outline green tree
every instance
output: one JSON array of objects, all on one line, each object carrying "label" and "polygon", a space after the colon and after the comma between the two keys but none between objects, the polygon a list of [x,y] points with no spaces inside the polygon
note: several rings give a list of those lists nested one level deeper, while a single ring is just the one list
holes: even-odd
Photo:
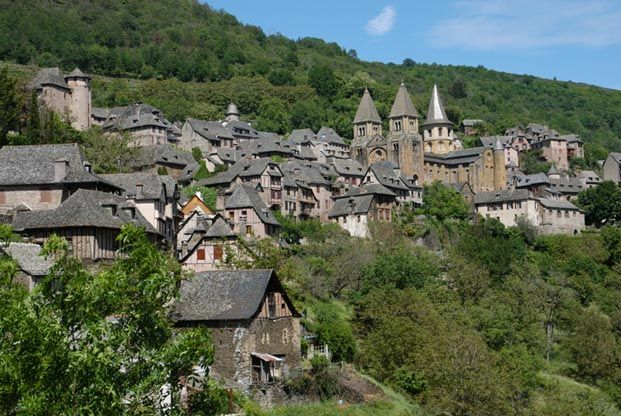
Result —
[{"label": "green tree", "polygon": [[0,146],[6,145],[8,133],[11,131],[19,132],[20,101],[16,85],[16,80],[8,75],[8,67],[0,68],[0,91],[3,91],[0,95]]},{"label": "green tree", "polygon": [[352,361],[355,355],[356,349],[356,343],[351,326],[344,317],[342,311],[340,311],[337,305],[329,303],[317,303],[313,308],[315,319],[315,323],[310,327],[316,334],[319,342],[327,344],[332,352],[332,357],[334,361]]},{"label": "green tree", "polygon": [[577,205],[585,211],[585,219],[587,223],[600,227],[606,224],[614,224],[621,215],[621,190],[618,185],[611,181],[604,181],[595,187],[584,190],[579,193],[577,199]]},{"label": "green tree", "polygon": [[[44,247],[43,253],[56,261],[45,280],[29,293],[17,285],[4,283],[0,288],[3,300],[0,306],[0,331],[11,336],[0,338],[0,408],[3,414],[45,415],[50,414],[149,414],[159,412],[163,386],[169,385],[172,398],[171,414],[179,414],[180,379],[193,373],[195,366],[207,367],[213,361],[213,349],[206,330],[201,329],[173,334],[169,318],[170,306],[175,298],[181,273],[180,267],[174,258],[161,252],[148,241],[144,231],[134,226],[125,226],[119,237],[122,256],[110,266],[93,273],[85,270],[79,261],[69,255],[67,242],[55,236]],[[197,403],[210,403],[208,408],[199,409],[204,414],[216,414],[222,410],[223,395],[205,380],[203,392],[195,398]]]},{"label": "green tree", "polygon": [[531,149],[520,153],[520,167],[522,171],[526,174],[546,173],[549,171],[551,164],[543,159],[541,150]]},{"label": "green tree", "polygon": [[423,193],[423,204],[421,208],[421,212],[428,217],[440,223],[450,219],[459,220],[463,220],[467,218],[469,212],[469,208],[462,195],[453,189],[443,185],[440,181],[436,181],[430,185],[425,185]]},{"label": "green tree", "polygon": [[291,130],[291,125],[286,104],[283,100],[276,98],[268,98],[260,103],[256,125],[257,129],[265,131],[274,132],[283,135]]},{"label": "green tree", "polygon": [[132,163],[139,157],[140,149],[132,145],[133,138],[126,133],[124,133],[119,136],[104,134],[99,127],[92,127],[84,133],[84,139],[81,145],[87,159],[93,166],[95,173],[126,173],[132,171]]},{"label": "green tree", "polygon": [[317,92],[318,95],[325,98],[330,98],[336,95],[338,88],[338,81],[332,69],[326,65],[316,65],[311,68],[308,73],[309,83]]}]

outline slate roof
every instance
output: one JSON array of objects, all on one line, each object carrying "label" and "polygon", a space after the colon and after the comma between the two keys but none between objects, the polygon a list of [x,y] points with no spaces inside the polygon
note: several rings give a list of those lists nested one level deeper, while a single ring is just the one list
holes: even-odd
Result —
[{"label": "slate roof", "polygon": [[76,67],[72,72],[68,74],[65,78],[85,78],[90,79],[90,76],[87,75],[83,73],[80,69]]},{"label": "slate roof", "polygon": [[587,183],[598,183],[602,181],[598,174],[595,172],[591,170],[586,170],[579,173],[578,178],[585,179]]},{"label": "slate roof", "polygon": [[494,203],[499,202],[503,202],[520,201],[527,200],[531,198],[531,194],[528,190],[524,189],[504,189],[500,190],[485,192],[481,192],[477,193],[474,197],[474,201],[475,205]]},{"label": "slate roof", "polygon": [[228,209],[253,208],[255,211],[263,223],[280,226],[280,223],[276,219],[274,215],[267,207],[254,187],[244,184],[237,185],[233,192],[225,201],[224,208]]},{"label": "slate roof", "polygon": [[316,139],[316,135],[311,129],[305,128],[307,129],[298,129],[292,130],[289,136],[288,135],[288,140],[292,141],[296,143],[302,143],[310,141]]},{"label": "slate roof", "polygon": [[40,70],[31,83],[30,86],[35,89],[40,89],[46,85],[51,85],[70,91],[70,89],[65,80],[64,76],[58,67],[53,68],[47,68]]},{"label": "slate roof", "polygon": [[327,217],[331,218],[343,216],[364,214],[368,213],[374,198],[374,194],[367,194],[348,197],[342,197],[334,200],[333,207]]},{"label": "slate roof", "polygon": [[334,168],[337,173],[342,176],[358,176],[362,177],[365,175],[365,171],[360,163],[353,159],[335,159],[333,163]]},{"label": "slate roof", "polygon": [[484,124],[484,121],[480,119],[464,119],[461,124],[464,126],[469,127],[473,127],[482,124]]},{"label": "slate roof", "polygon": [[62,159],[68,163],[65,177],[59,183],[104,183],[113,188],[118,188],[96,175],[87,171],[86,167],[87,163],[77,144],[50,144],[47,145],[5,146],[0,149],[0,185],[29,185],[52,184],[58,183],[55,178],[55,162]]},{"label": "slate roof", "polygon": [[164,145],[141,147],[138,159],[133,162],[134,167],[139,168],[152,167],[156,165],[167,165],[177,169],[181,169],[182,171],[179,181],[190,181],[200,166],[195,160],[191,153],[179,150],[168,144],[162,144]]},{"label": "slate roof", "polygon": [[[146,231],[154,234],[158,232],[142,215],[133,203],[127,201],[120,196],[98,191],[79,189],[55,209],[42,211],[18,212],[13,221],[13,228],[17,231],[36,229],[70,228],[77,227],[89,227],[119,229],[125,224],[130,223],[145,227]],[[123,208],[134,208],[134,218],[127,212]],[[111,205],[116,208],[115,213],[105,207]]]},{"label": "slate roof", "polygon": [[464,149],[450,152],[446,154],[425,153],[424,156],[425,162],[435,163],[449,165],[456,165],[468,163],[472,163],[479,159],[481,155],[488,147],[476,147],[474,148]]},{"label": "slate roof", "polygon": [[31,276],[45,276],[54,263],[51,259],[47,259],[41,255],[41,246],[34,244],[11,242],[8,246],[2,245],[0,249],[17,262],[21,270]]},{"label": "slate roof", "polygon": [[[175,187],[174,179],[168,176],[161,176],[153,173],[139,172],[133,173],[109,174],[100,175],[101,177],[125,190],[124,196],[134,196],[138,199],[160,199],[163,185],[166,189],[166,194],[168,198],[172,197]],[[139,196],[137,184],[142,184],[142,192]]]},{"label": "slate roof", "polygon": [[[230,167],[227,171],[219,173],[218,175],[198,181],[197,184],[209,186],[216,185],[224,185],[232,183],[238,175],[240,178],[262,175],[265,170],[268,169],[270,176],[281,177],[282,173],[275,162],[268,158],[260,158],[256,159],[241,159]],[[269,169],[270,166],[274,166],[274,169]]]},{"label": "slate roof", "polygon": [[334,144],[341,145],[345,145],[343,140],[337,132],[333,129],[329,127],[321,127],[316,136],[317,140],[326,141],[329,143]]},{"label": "slate roof", "polygon": [[545,173],[538,173],[536,174],[526,175],[519,178],[518,179],[517,187],[526,187],[541,184],[550,184],[550,180]]},{"label": "slate roof", "polygon": [[407,190],[409,189],[401,180],[400,176],[394,171],[392,167],[392,162],[384,163],[385,161],[372,164],[369,169],[374,175],[380,184],[388,188],[403,190]]},{"label": "slate roof", "polygon": [[562,177],[558,178],[551,178],[549,181],[551,186],[555,191],[567,194],[576,194],[583,190],[583,186],[582,182],[580,178],[572,177]]},{"label": "slate roof", "polygon": [[580,209],[570,202],[564,199],[538,198],[539,202],[546,208],[553,209],[559,209],[577,211],[581,211]]},{"label": "slate roof", "polygon": [[390,113],[390,117],[402,117],[400,116],[418,117],[418,113],[412,102],[411,98],[404,83],[402,81],[401,83],[395,99]]},{"label": "slate roof", "polygon": [[481,142],[484,147],[488,147],[493,148],[495,145],[497,140],[500,141],[501,145],[504,146],[509,146],[512,142],[513,141],[514,137],[505,135],[506,136],[485,136],[480,138]]},{"label": "slate roof", "polygon": [[356,123],[371,121],[372,122],[381,123],[381,119],[369,92],[366,88],[363,94],[353,122]]},{"label": "slate roof", "polygon": [[267,290],[271,283],[281,289],[287,303],[296,317],[300,316],[282,288],[276,276],[272,270],[262,270],[222,270],[210,271],[196,274],[193,278],[182,281],[180,285],[179,298],[175,303],[172,319],[177,322],[243,320],[250,319],[258,314]]},{"label": "slate roof", "polygon": [[235,235],[230,226],[220,215],[207,230],[205,236],[211,238],[215,238],[234,237]]},{"label": "slate roof", "polygon": [[446,115],[444,107],[442,101],[438,92],[437,86],[438,85],[434,84],[430,101],[426,120],[423,125],[442,124],[453,124]]},{"label": "slate roof", "polygon": [[333,183],[326,179],[316,165],[314,166],[310,163],[294,160],[280,164],[280,168],[285,172],[295,178],[296,182],[300,183],[300,182],[312,185],[330,185]]}]

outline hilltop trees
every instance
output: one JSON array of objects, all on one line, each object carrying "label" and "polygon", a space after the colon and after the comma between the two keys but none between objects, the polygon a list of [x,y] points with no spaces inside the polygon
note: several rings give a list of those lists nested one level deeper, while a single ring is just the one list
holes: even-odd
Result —
[{"label": "hilltop trees", "polygon": [[15,79],[9,76],[7,67],[0,68],[0,91],[2,92],[0,95],[0,147],[8,143],[7,135],[11,131],[17,132],[19,129],[19,119],[21,107],[17,91]]},{"label": "hilltop trees", "polygon": [[607,224],[614,224],[617,219],[621,219],[621,190],[618,185],[611,181],[605,181],[592,188],[586,189],[578,194],[577,205],[581,208],[585,210],[585,219],[588,224],[593,224],[598,227]]}]

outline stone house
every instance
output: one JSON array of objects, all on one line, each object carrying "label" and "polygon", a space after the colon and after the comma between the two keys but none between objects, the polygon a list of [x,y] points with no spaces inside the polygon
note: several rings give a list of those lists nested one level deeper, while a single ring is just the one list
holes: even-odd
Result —
[{"label": "stone house", "polygon": [[41,255],[41,246],[37,244],[11,242],[10,244],[0,244],[0,252],[12,258],[16,262],[19,267],[19,271],[15,279],[15,282],[24,286],[30,291],[48,274],[50,269],[53,265],[53,261]]},{"label": "stone house", "polygon": [[414,203],[421,204],[422,189],[418,187],[416,183],[411,183],[410,186],[406,183],[407,179],[402,177],[399,173],[398,169],[389,161],[373,163],[367,170],[362,184],[380,184],[395,194],[399,203]]},{"label": "stone house", "polygon": [[46,210],[56,208],[72,194],[79,189],[89,189],[116,193],[120,193],[122,189],[91,172],[91,166],[84,157],[77,144],[53,144],[49,145],[5,146],[0,149],[0,214],[7,214],[16,208],[28,210]]},{"label": "stone house", "polygon": [[38,103],[48,109],[68,118],[72,125],[76,130],[83,131],[88,129],[91,125],[91,93],[90,78],[77,68],[67,75],[64,75],[59,68],[47,68],[40,70],[30,85],[32,89],[36,92]]},{"label": "stone house", "polygon": [[582,171],[577,175],[582,184],[584,189],[590,188],[596,186],[602,182],[602,180],[599,175],[595,172],[591,170],[585,170],[587,171]]},{"label": "stone house", "polygon": [[119,247],[116,238],[124,225],[131,223],[144,228],[151,242],[159,242],[162,237],[158,232],[140,212],[134,203],[121,196],[98,191],[80,189],[74,193],[56,208],[42,211],[21,211],[17,213],[12,223],[13,229],[31,242],[42,244],[46,242],[51,235],[55,234],[65,238],[70,242],[74,257],[86,260],[113,260]]},{"label": "stone house", "polygon": [[[224,190],[238,184],[261,185],[258,189],[262,200],[267,206],[276,210],[280,210],[282,202],[282,173],[278,165],[269,158],[263,158],[259,159],[243,159],[237,162],[226,171],[219,174],[213,177],[198,181],[197,184],[206,186],[215,187]],[[223,199],[220,197],[217,202],[216,209],[222,209],[222,205]]]},{"label": "stone house", "polygon": [[304,203],[310,202],[310,196],[307,191],[309,187],[312,191],[315,203],[310,212],[310,216],[318,218],[322,221],[328,221],[328,214],[332,208],[333,202],[332,197],[333,191],[332,181],[326,179],[317,166],[307,162],[291,161],[280,165],[283,172],[291,176],[302,189],[300,196],[304,199]]},{"label": "stone house", "polygon": [[117,134],[123,132],[129,133],[133,139],[132,144],[139,147],[164,145],[169,142],[173,143],[179,141],[182,132],[178,128],[165,118],[161,110],[157,108],[147,104],[136,103],[128,106],[109,108],[93,108],[91,116],[93,125],[100,125],[103,132],[111,134]]},{"label": "stone house", "polygon": [[160,175],[144,172],[136,172],[134,173],[108,174],[100,175],[102,178],[116,185],[124,190],[123,195],[127,200],[132,201],[140,212],[159,233],[165,237],[172,247],[174,243],[174,238],[176,231],[175,227],[178,215],[176,198],[178,197],[177,185],[174,179],[166,175]]},{"label": "stone house", "polygon": [[210,329],[215,351],[214,362],[210,369],[213,376],[235,383],[246,393],[254,386],[265,386],[287,377],[289,371],[299,366],[301,359],[300,328],[300,316],[273,270],[220,270],[200,273],[187,280],[181,282],[179,298],[175,305],[172,317],[178,330],[190,327],[204,326]]},{"label": "stone house", "polygon": [[370,221],[390,221],[392,217],[392,210],[396,203],[396,195],[385,187],[379,184],[367,184],[360,187],[352,189],[343,195],[334,197],[334,204],[332,209],[328,216],[330,220],[337,223],[352,236],[364,238],[368,237],[370,232],[368,225]]},{"label": "stone house", "polygon": [[358,186],[362,184],[366,173],[361,164],[355,160],[351,159],[335,159],[332,164],[337,175],[336,181],[351,186]]},{"label": "stone house", "polygon": [[179,146],[184,149],[190,151],[194,148],[199,148],[205,154],[211,153],[214,149],[221,148],[226,148],[230,149],[234,147],[234,138],[229,130],[225,128],[218,121],[206,121],[190,118],[188,118],[183,125]]},{"label": "stone house", "polygon": [[465,136],[475,136],[480,134],[482,128],[485,124],[484,120],[478,119],[464,119],[460,124],[460,129]]},{"label": "stone house", "polygon": [[275,236],[280,231],[280,224],[277,220],[274,215],[267,207],[261,198],[256,188],[250,184],[240,184],[235,186],[230,194],[226,198],[224,204],[224,216],[229,222],[233,224],[233,232],[238,235],[245,237],[253,237],[262,238]]},{"label": "stone house", "polygon": [[196,273],[217,269],[227,261],[227,253],[233,250],[238,253],[236,242],[238,236],[232,231],[233,227],[221,215],[202,216],[197,212],[193,212],[184,222],[179,234],[178,235],[178,257],[184,269],[193,271]]},{"label": "stone house", "polygon": [[180,184],[186,185],[190,183],[193,179],[200,166],[193,157],[191,153],[179,149],[169,143],[158,146],[148,146],[140,149],[140,153],[137,159],[133,161],[132,169],[157,174],[164,172]]},{"label": "stone house", "polygon": [[608,154],[608,155],[603,164],[602,170],[603,176],[603,180],[610,180],[618,184],[621,180],[621,153],[617,152],[612,152]]},{"label": "stone house", "polygon": [[[493,149],[497,141],[499,141],[504,150],[505,167],[514,166],[519,166],[519,146],[514,138],[510,136],[488,136],[480,138],[481,142],[484,147],[488,147]],[[516,142],[516,145],[512,144]]]},{"label": "stone house", "polygon": [[539,234],[576,234],[585,228],[584,212],[567,200],[535,197],[527,189],[508,189],[496,191],[477,193],[474,198],[475,212],[484,217],[497,219],[507,227],[516,226],[521,218],[526,220],[532,225],[536,226]]},{"label": "stone house", "polygon": [[309,185],[304,181],[299,181],[292,175],[285,171],[283,178],[283,203],[281,211],[284,215],[290,215],[296,218],[310,218],[317,203],[317,200],[310,185]]},{"label": "stone house", "polygon": [[553,130],[549,130],[546,134],[532,141],[531,142],[531,148],[535,150],[542,150],[542,155],[546,161],[554,163],[559,170],[566,171],[569,169],[567,145],[567,139]]}]

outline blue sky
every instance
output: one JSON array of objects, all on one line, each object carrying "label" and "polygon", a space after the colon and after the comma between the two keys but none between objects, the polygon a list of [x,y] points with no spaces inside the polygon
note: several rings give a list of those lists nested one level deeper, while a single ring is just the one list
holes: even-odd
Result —
[{"label": "blue sky", "polygon": [[355,49],[362,60],[400,63],[407,57],[417,62],[475,66],[480,65],[501,71],[583,82],[621,90],[621,0],[430,0],[426,1],[406,0],[360,0],[356,1],[320,0],[206,0],[214,9],[222,9],[234,15],[242,22],[259,26],[268,34],[279,33],[294,39],[310,36],[337,43],[346,49]]}]

